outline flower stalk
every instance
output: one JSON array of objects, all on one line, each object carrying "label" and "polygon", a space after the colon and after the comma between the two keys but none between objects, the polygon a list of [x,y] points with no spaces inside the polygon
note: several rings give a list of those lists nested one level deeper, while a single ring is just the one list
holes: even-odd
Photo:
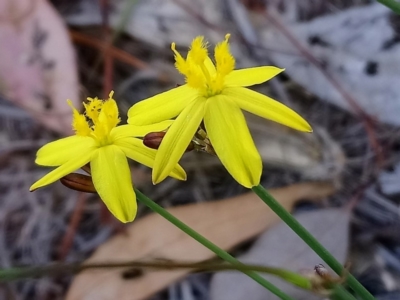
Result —
[{"label": "flower stalk", "polygon": [[347,291],[344,287],[340,285],[336,285],[333,290],[332,294],[330,295],[330,299],[333,300],[357,300],[354,296]]},{"label": "flower stalk", "polygon": [[400,3],[394,0],[376,0],[380,3],[384,5],[390,9],[394,12],[398,14],[400,14]]},{"label": "flower stalk", "polygon": [[[347,272],[344,268],[327,249],[320,244],[317,239],[308,232],[285,208],[281,206],[279,202],[270,195],[262,185],[252,187],[252,191],[258,195],[260,199],[264,201],[281,219],[283,221],[317,254],[340,276]],[[376,300],[357,280],[354,276],[348,273],[346,276],[346,282],[354,292],[356,292],[363,300]]]},{"label": "flower stalk", "polygon": [[[200,234],[178,219],[171,214],[166,210],[150,199],[139,191],[140,190],[135,189],[137,198],[137,200],[144,204],[156,213],[160,215],[167,220],[187,234],[206,247],[213,252],[219,257],[225,261],[235,266],[239,267],[244,265],[228,253],[210,241]],[[277,296],[282,299],[287,300],[294,300],[292,298],[279,289],[274,285],[255,272],[242,270],[242,272],[264,287]]]},{"label": "flower stalk", "polygon": [[45,265],[7,268],[0,269],[0,282],[5,282],[30,278],[37,278],[47,276],[58,276],[68,274],[75,274],[92,269],[121,269],[122,276],[130,276],[135,271],[136,274],[141,274],[141,270],[145,269],[162,270],[187,269],[198,272],[215,272],[232,270],[241,271],[254,271],[274,275],[283,279],[303,289],[312,289],[312,284],[311,280],[297,273],[287,270],[279,268],[265,266],[244,264],[238,265],[234,265],[223,262],[190,262],[168,261],[123,261],[119,262],[85,263],[53,263]]}]

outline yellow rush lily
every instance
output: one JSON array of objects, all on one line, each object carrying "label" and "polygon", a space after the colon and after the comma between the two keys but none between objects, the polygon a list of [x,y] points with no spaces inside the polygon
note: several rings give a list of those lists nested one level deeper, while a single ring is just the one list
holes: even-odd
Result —
[{"label": "yellow rush lily", "polygon": [[186,77],[186,84],[155,96],[134,105],[128,112],[128,123],[138,125],[145,125],[177,117],[167,132],[157,152],[153,169],[153,183],[157,183],[166,178],[172,169],[178,162],[202,121],[215,151],[222,163],[234,178],[242,185],[249,188],[259,184],[262,171],[262,160],[254,144],[241,109],[301,131],[312,132],[311,126],[300,116],[295,112],[279,102],[245,87],[262,83],[279,74],[284,70],[271,66],[258,67],[238,70],[234,70],[235,60],[230,52],[228,40],[230,35],[228,34],[223,41],[216,45],[214,53],[215,65],[208,55],[207,44],[202,36],[195,37],[185,60],[176,50],[175,42],[171,47],[175,55],[175,65],[178,71]]},{"label": "yellow rush lily", "polygon": [[[36,163],[45,166],[59,166],[30,186],[31,191],[52,183],[80,168],[90,162],[92,180],[97,192],[112,214],[122,222],[129,222],[135,218],[137,210],[136,196],[133,189],[127,157],[149,167],[153,168],[156,150],[145,147],[139,138],[152,131],[162,131],[169,127],[173,121],[165,121],[151,125],[143,126],[126,125],[116,126],[120,121],[117,104],[113,98],[113,92],[111,92],[108,99],[104,101],[96,98],[88,98],[88,103],[84,103],[85,113],[81,114],[73,107],[71,101],[67,101],[73,111],[73,127],[75,135],[58,140],[45,145],[37,151]],[[178,164],[171,168],[170,176],[182,180],[186,179],[186,173]]]}]

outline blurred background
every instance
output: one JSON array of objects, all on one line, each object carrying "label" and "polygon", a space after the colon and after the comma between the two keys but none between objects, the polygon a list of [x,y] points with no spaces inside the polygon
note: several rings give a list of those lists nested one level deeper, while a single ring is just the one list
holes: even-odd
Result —
[{"label": "blurred background", "polygon": [[[50,170],[35,165],[35,152],[43,144],[71,134],[71,113],[65,99],[71,99],[78,108],[87,96],[105,98],[114,89],[123,122],[129,107],[141,100],[183,83],[183,79],[175,69],[170,43],[174,41],[183,54],[195,36],[204,34],[211,48],[228,33],[238,69],[269,64],[287,69],[284,73],[271,81],[252,88],[278,100],[296,110],[313,125],[314,134],[300,133],[246,114],[253,136],[264,161],[262,184],[273,192],[326,247],[379,299],[400,299],[400,18],[378,2],[365,0],[92,0],[0,0],[0,267],[5,268],[27,265],[39,266],[55,262],[102,262],[125,260],[172,262],[181,260],[194,262],[214,258],[211,254],[143,207],[139,207],[138,219],[124,226],[113,218],[96,195],[79,193],[57,183],[30,193],[29,186]],[[204,153],[190,153],[184,156],[182,163],[188,174],[188,182],[179,182],[170,178],[155,187],[151,183],[151,170],[132,163],[133,184],[156,202],[172,211],[217,244],[247,262],[309,272],[321,261],[252,195],[233,180],[216,158]],[[0,299],[135,299],[174,300],[277,299],[248,279],[235,272],[211,273],[191,273],[187,270],[160,271],[138,269],[128,274],[118,270],[95,270],[76,275],[61,274],[0,284]],[[324,299],[324,296],[303,292],[277,280],[276,284],[296,299]]]}]

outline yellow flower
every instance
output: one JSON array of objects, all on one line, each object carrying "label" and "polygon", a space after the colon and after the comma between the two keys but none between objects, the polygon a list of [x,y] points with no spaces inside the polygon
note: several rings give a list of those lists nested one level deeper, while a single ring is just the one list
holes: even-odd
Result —
[{"label": "yellow flower", "polygon": [[[33,184],[30,189],[32,191],[56,181],[90,162],[92,180],[99,195],[113,215],[122,222],[128,222],[134,219],[137,211],[136,196],[133,189],[130,170],[126,156],[148,167],[153,167],[156,151],[144,146],[141,139],[136,137],[142,137],[149,132],[164,130],[170,126],[173,121],[166,121],[151,125],[141,126],[128,125],[116,126],[120,121],[118,114],[118,108],[111,92],[108,100],[103,100],[88,98],[88,103],[84,103],[85,113],[81,114],[73,107],[71,101],[67,101],[73,110],[73,128],[76,134],[47,144],[38,150],[37,154],[36,163],[45,166],[58,166],[58,167]],[[170,176],[182,180],[186,180],[186,173],[178,164],[171,168]]]},{"label": "yellow flower", "polygon": [[179,72],[185,76],[186,84],[155,96],[134,105],[128,112],[128,123],[138,125],[150,124],[177,117],[173,124],[168,130],[157,152],[153,169],[153,183],[157,183],[163,180],[180,159],[201,122],[204,121],[205,128],[216,153],[225,167],[236,180],[245,187],[251,187],[259,184],[262,168],[262,162],[251,136],[241,109],[301,131],[312,132],[311,126],[295,112],[279,102],[245,87],[265,82],[284,70],[271,66],[258,67],[238,70],[234,70],[235,60],[230,52],[228,43],[229,35],[226,35],[225,40],[219,43],[215,48],[214,55],[215,65],[208,55],[207,45],[203,37],[195,38],[185,60],[176,50],[173,42],[171,47],[175,55],[175,65]]}]

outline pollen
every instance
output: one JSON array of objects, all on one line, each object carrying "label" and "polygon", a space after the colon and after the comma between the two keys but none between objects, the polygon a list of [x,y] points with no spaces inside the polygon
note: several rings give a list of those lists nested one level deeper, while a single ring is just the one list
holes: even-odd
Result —
[{"label": "pollen", "polygon": [[98,99],[97,97],[95,98],[91,98],[89,97],[87,98],[88,102],[83,104],[85,108],[85,115],[89,118],[94,122],[97,122],[97,120],[103,104],[103,101]]}]

